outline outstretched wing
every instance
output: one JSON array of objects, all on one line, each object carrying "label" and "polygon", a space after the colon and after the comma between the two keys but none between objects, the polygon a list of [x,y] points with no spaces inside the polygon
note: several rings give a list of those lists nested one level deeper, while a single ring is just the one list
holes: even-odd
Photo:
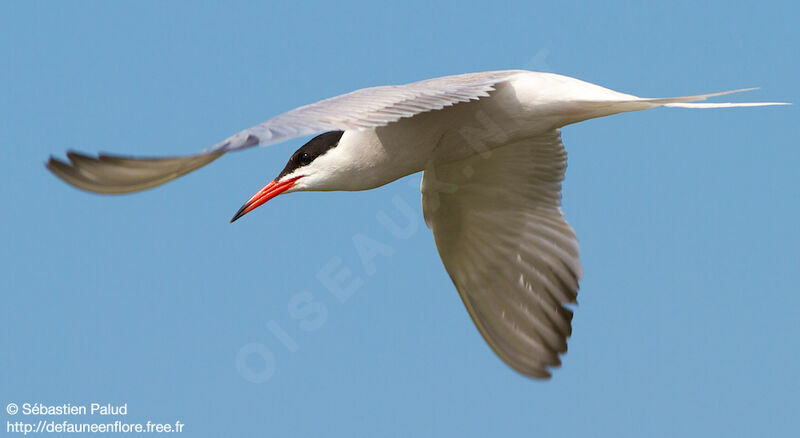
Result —
[{"label": "outstretched wing", "polygon": [[582,273],[576,236],[564,219],[560,207],[561,185],[566,167],[566,154],[557,130],[549,134],[512,143],[491,151],[489,155],[477,155],[458,162],[432,166],[425,170],[422,185],[422,203],[426,221],[433,232],[440,256],[475,324],[488,343],[505,362],[524,375],[536,378],[550,378],[548,367],[560,366],[559,354],[567,351],[567,339],[571,334],[572,311],[563,305],[576,302],[578,283]]},{"label": "outstretched wing", "polygon": [[330,98],[286,112],[256,126],[246,129],[211,147],[209,151],[230,151],[257,145],[268,145],[296,137],[331,130],[344,130],[374,128],[428,111],[437,110],[459,103],[487,97],[494,87],[519,72],[514,70],[463,74],[430,79],[399,86],[384,86],[361,89],[350,93]]},{"label": "outstretched wing", "polygon": [[259,145],[268,145],[296,137],[331,130],[345,130],[375,128],[428,111],[438,110],[458,103],[487,97],[496,85],[509,79],[518,71],[498,71],[466,74],[430,79],[403,85],[366,88],[297,108],[234,135],[199,154],[185,157],[143,158],[102,155],[96,158],[72,152],[68,154],[69,163],[51,157],[46,167],[66,182],[84,190],[100,193],[129,193],[155,187],[185,174],[213,161],[224,153]]}]

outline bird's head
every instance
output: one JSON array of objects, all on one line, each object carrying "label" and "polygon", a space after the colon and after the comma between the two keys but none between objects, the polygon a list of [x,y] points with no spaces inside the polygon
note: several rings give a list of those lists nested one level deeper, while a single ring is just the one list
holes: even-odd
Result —
[{"label": "bird's head", "polygon": [[331,131],[316,136],[300,148],[293,154],[280,174],[249,199],[231,219],[231,223],[273,198],[280,194],[298,191],[317,190],[331,190],[330,185],[332,181],[342,170],[342,157],[330,152],[335,149],[345,131]]}]

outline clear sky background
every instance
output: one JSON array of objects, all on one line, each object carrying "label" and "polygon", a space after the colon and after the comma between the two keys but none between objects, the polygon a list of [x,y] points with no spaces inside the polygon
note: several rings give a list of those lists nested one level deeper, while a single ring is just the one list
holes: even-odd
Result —
[{"label": "clear sky background", "polygon": [[[281,170],[288,156],[307,139],[229,155],[196,173],[145,193],[115,197],[86,194],[64,184],[44,170],[45,159],[72,149],[140,155],[176,155],[199,151],[243,128],[300,105],[367,86],[402,83],[449,74],[511,68],[552,71],[642,96],[671,96],[759,86],[763,89],[729,98],[735,100],[800,102],[799,10],[795,2],[546,2],[461,2],[249,3],[227,2],[1,2],[0,7],[0,173],[2,302],[0,309],[0,420],[27,420],[4,412],[7,403],[128,403],[126,422],[184,422],[187,436],[791,436],[800,428],[800,190],[797,106],[710,110],[661,109],[590,121],[563,129],[570,162],[564,187],[564,212],[580,238],[584,273],[569,351],[551,381],[534,381],[516,374],[494,355],[474,327],[442,265],[421,215],[418,174],[370,192],[294,194],[276,199],[231,226],[227,222],[245,200]],[[364,265],[354,247],[354,236],[366,236],[390,246],[391,253]],[[327,270],[359,286],[348,300],[339,300],[322,281]],[[408,228],[402,234],[385,226],[386,217]],[[397,206],[410,206],[415,213],[410,223]]]}]

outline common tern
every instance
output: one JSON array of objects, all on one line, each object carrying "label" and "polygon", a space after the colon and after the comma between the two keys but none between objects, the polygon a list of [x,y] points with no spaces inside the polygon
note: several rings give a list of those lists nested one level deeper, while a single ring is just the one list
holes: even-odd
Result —
[{"label": "common tern", "polygon": [[295,137],[319,134],[295,152],[279,175],[251,197],[231,219],[231,223],[279,194],[301,191],[369,190],[422,170],[421,188],[424,219],[432,230],[439,255],[477,328],[494,351],[514,370],[533,378],[550,378],[550,368],[559,366],[571,332],[572,311],[568,306],[575,303],[582,273],[576,236],[562,214],[560,201],[567,156],[559,134],[561,127],[588,119],[658,107],[716,108],[781,105],[777,102],[743,103],[696,103],[711,97],[743,91],[739,90],[671,98],[640,98],[559,74],[511,70],[456,75],[425,80],[404,85],[367,88],[299,107],[238,133],[197,155],[163,158],[141,158],[101,154],[95,157],[69,151],[67,163],[51,157],[46,167],[70,185],[92,192],[110,194],[130,193],[158,186],[210,163],[228,152],[280,142]]}]

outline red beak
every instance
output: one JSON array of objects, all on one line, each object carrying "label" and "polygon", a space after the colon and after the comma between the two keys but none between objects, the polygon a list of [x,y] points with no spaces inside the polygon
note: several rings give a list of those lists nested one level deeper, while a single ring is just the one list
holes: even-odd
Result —
[{"label": "red beak", "polygon": [[229,222],[232,223],[241,217],[273,198],[294,186],[296,181],[303,176],[299,176],[285,181],[279,182],[277,180],[273,180],[260,190],[245,203],[233,217]]}]

